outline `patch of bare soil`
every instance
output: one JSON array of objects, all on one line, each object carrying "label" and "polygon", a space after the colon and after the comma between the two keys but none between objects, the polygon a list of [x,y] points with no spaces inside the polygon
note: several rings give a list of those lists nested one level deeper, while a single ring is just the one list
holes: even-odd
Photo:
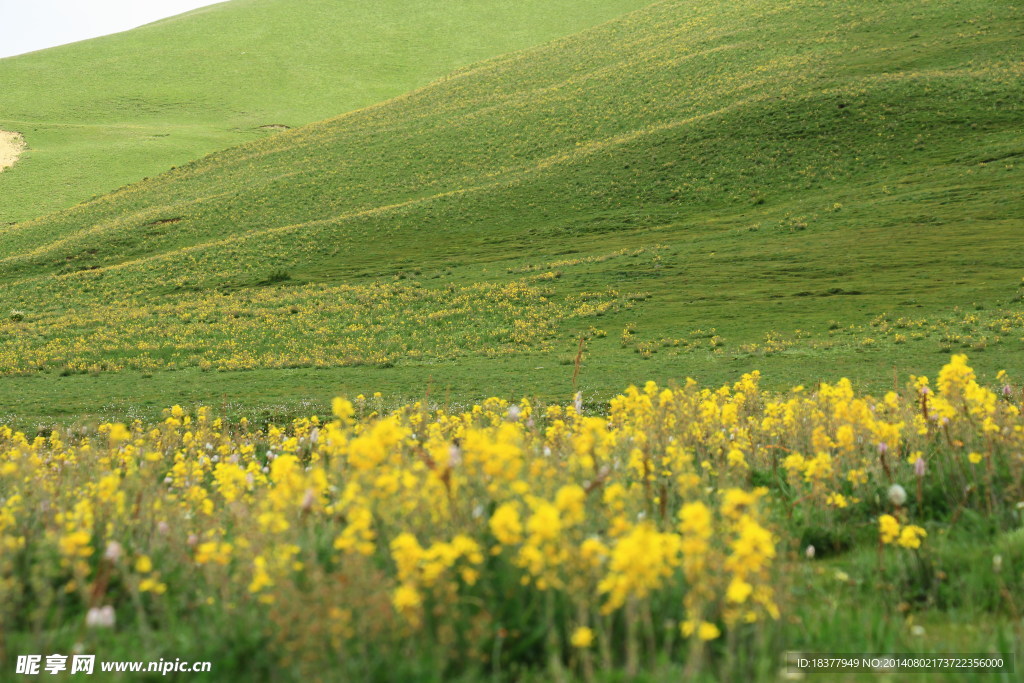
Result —
[{"label": "patch of bare soil", "polygon": [[26,147],[24,139],[20,133],[4,131],[0,129],[0,172],[13,165],[18,159]]}]

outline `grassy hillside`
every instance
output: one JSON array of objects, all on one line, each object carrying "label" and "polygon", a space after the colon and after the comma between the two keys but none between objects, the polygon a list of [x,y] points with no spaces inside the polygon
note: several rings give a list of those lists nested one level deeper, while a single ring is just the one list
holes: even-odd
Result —
[{"label": "grassy hillside", "polygon": [[0,129],[23,132],[30,150],[17,167],[0,176],[0,225],[61,209],[225,147],[384,100],[423,85],[457,67],[498,54],[534,45],[599,23],[646,4],[643,0],[601,0],[584,4],[562,0],[525,0],[513,3],[479,0],[440,3],[426,0],[383,0],[367,3],[344,0],[231,0],[115,35],[0,60]]},{"label": "grassy hillside", "polygon": [[294,413],[299,396],[320,401],[342,391],[382,391],[399,399],[424,393],[460,400],[493,393],[562,396],[570,392],[579,339],[586,338],[577,385],[595,402],[629,382],[696,376],[711,383],[757,368],[779,383],[801,384],[844,373],[871,389],[890,386],[898,374],[927,371],[940,353],[969,347],[981,376],[1024,362],[1021,295],[1024,229],[1021,11],[1015,2],[704,2],[665,1],[569,38],[467,67],[419,91],[367,109],[225,150],[71,209],[14,226],[0,234],[0,280],[11,316],[0,330],[0,370],[8,375],[3,410],[29,415],[153,412],[171,400],[200,401],[231,394],[239,410]]}]

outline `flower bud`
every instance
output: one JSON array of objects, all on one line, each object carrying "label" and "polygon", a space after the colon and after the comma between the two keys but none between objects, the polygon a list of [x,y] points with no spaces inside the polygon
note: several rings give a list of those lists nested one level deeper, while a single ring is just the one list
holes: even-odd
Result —
[{"label": "flower bud", "polygon": [[306,490],[301,506],[302,510],[307,512],[312,509],[315,502],[315,491],[311,488]]},{"label": "flower bud", "polygon": [[450,468],[454,468],[460,464],[462,460],[462,451],[458,444],[452,443],[449,447],[449,462],[448,464]]}]

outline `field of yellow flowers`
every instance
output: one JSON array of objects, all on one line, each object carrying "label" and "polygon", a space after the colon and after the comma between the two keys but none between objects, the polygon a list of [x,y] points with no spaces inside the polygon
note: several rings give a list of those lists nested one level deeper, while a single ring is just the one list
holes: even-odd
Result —
[{"label": "field of yellow flowers", "polygon": [[522,279],[499,283],[479,283],[427,288],[415,282],[267,287],[240,291],[166,296],[154,303],[117,295],[102,304],[31,313],[16,310],[0,323],[0,376],[55,371],[65,374],[113,372],[128,369],[148,371],[194,368],[225,371],[270,368],[374,366],[387,367],[400,360],[449,359],[472,354],[490,358],[528,350],[549,350],[558,325],[631,308],[629,297],[610,288],[555,297],[544,282],[555,275],[542,273]]},{"label": "field of yellow flowers", "polygon": [[209,659],[221,678],[329,680],[514,679],[604,679],[619,674],[734,680],[775,679],[786,674],[784,652],[903,651],[1014,652],[1022,641],[1018,599],[1024,586],[1024,421],[1021,390],[1003,373],[994,389],[979,385],[965,355],[954,355],[933,381],[923,376],[879,399],[855,394],[848,380],[776,394],[761,390],[758,372],[712,390],[690,380],[679,386],[630,387],[597,415],[576,404],[546,405],[490,399],[460,414],[417,403],[386,413],[380,396],[335,399],[332,416],[299,419],[286,426],[225,422],[208,408],[171,407],[157,424],[103,424],[96,429],[29,435],[0,426],[0,663],[26,651],[87,652]]}]

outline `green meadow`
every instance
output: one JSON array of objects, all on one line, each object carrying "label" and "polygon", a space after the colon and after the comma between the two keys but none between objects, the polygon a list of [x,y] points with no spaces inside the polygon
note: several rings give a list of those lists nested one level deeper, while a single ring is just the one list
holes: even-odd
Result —
[{"label": "green meadow", "polygon": [[[29,147],[0,177],[0,426],[0,497],[0,680],[12,654],[86,646],[106,658],[213,660],[218,680],[312,680],[339,672],[354,680],[788,680],[783,652],[1019,653],[1022,636],[1024,473],[1021,409],[1024,333],[1024,13],[1018,0],[764,0],[434,1],[232,0],[120,34],[0,61],[0,129],[22,133]],[[696,547],[684,508],[696,503],[715,523]],[[1019,681],[1020,673],[959,672],[936,680]],[[823,675],[820,680],[917,681],[908,674]],[[118,628],[81,626],[103,605],[115,610]],[[642,578],[664,547],[662,572]],[[686,564],[703,551],[712,572]]]},{"label": "green meadow", "polygon": [[[172,393],[202,403],[207,383],[247,387],[233,402],[241,410],[287,414],[310,401],[321,408],[337,392],[382,391],[398,403],[425,393],[457,402],[525,392],[559,400],[579,389],[595,405],[630,382],[694,378],[713,383],[759,368],[778,389],[841,374],[876,392],[932,367],[941,354],[967,349],[984,377],[1021,364],[1022,209],[1020,12],[1012,2],[847,3],[657,3],[581,33],[458,69],[422,89],[334,118],[225,149],[81,204],[0,231],[0,282],[9,314],[0,329],[0,368],[8,377],[0,412],[32,421],[79,416],[153,415]],[[377,344],[365,329],[328,342],[331,324],[356,329],[376,314],[356,306],[324,327],[324,289],[393,287],[455,325],[444,305],[445,288],[526,288],[529,293],[505,309],[475,317],[484,334],[414,349]],[[259,297],[264,333],[234,338],[232,325]],[[205,19],[201,12],[109,39],[126,41]],[[623,304],[575,315],[566,302],[580,296]],[[538,314],[545,322],[517,342],[514,330],[530,328]],[[362,343],[365,354],[340,348]]]},{"label": "green meadow", "polygon": [[592,26],[644,5],[643,0],[601,0],[583,4],[558,0],[501,3],[490,0],[458,0],[437,11],[438,3],[421,0],[376,0],[370,3],[317,0],[231,0],[153,23],[130,31],[0,60],[0,129],[21,132],[29,146],[18,166],[0,176],[0,226],[59,210],[157,174],[211,152],[379,102],[423,86],[457,68],[485,58],[542,43]]}]

